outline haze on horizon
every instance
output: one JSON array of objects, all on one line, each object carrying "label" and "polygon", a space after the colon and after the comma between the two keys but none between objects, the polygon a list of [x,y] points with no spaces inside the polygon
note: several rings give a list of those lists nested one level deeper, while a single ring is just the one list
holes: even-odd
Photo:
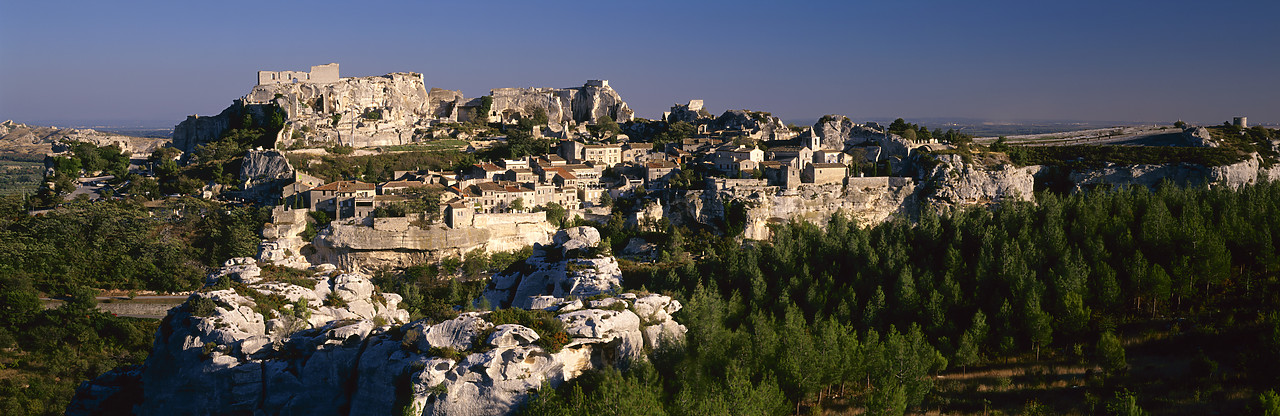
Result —
[{"label": "haze on horizon", "polygon": [[372,76],[395,72],[421,72],[429,87],[462,90],[467,97],[482,96],[495,87],[574,87],[589,79],[608,79],[640,117],[656,118],[673,103],[702,98],[712,112],[741,108],[768,111],[786,119],[813,119],[825,114],[845,114],[854,119],[963,117],[990,120],[1050,120],[1185,121],[1213,125],[1241,114],[1254,123],[1280,124],[1280,25],[1273,25],[1280,2],[982,2],[913,1],[864,4],[831,1],[778,4],[756,1],[597,3],[589,2],[392,2],[370,5],[333,2],[168,2],[0,1],[0,6],[0,106],[0,118],[24,122],[51,120],[169,120],[175,125],[190,114],[214,115],[253,87],[257,70],[300,70],[330,62],[340,62],[343,76]]}]

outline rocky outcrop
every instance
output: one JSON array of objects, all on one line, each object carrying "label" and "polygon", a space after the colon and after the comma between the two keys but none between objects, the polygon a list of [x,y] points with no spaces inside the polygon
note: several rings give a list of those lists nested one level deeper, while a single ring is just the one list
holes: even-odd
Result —
[{"label": "rocky outcrop", "polygon": [[[315,267],[308,276],[288,279],[244,273],[256,264],[250,259],[234,259],[212,276],[210,285],[195,294],[163,320],[145,366],[112,372],[81,386],[68,414],[93,414],[110,409],[130,409],[138,415],[306,414],[311,415],[498,415],[512,413],[527,400],[529,392],[549,383],[552,387],[592,369],[646,358],[645,352],[684,336],[686,329],[671,317],[681,309],[681,303],[664,295],[628,293],[589,301],[543,296],[545,310],[522,313],[466,312],[438,323],[425,320],[405,324],[409,315],[398,307],[399,295],[377,292],[365,274],[340,272],[330,265]],[[564,242],[590,238],[590,231],[578,230]]]},{"label": "rocky outcrop", "polygon": [[303,146],[313,147],[339,144],[361,147],[409,144],[415,141],[415,130],[428,128],[441,104],[442,94],[438,94],[434,103],[430,100],[421,73],[393,73],[375,77],[343,78],[340,82],[316,84],[306,83],[258,85],[244,99],[249,102],[258,103],[273,102],[285,111],[287,123],[278,147],[289,147],[299,140]]},{"label": "rocky outcrop", "polygon": [[306,254],[312,263],[333,263],[345,269],[358,270],[372,270],[383,267],[405,267],[451,256],[461,256],[470,251],[480,249],[488,251],[513,251],[530,245],[549,243],[557,228],[546,221],[545,212],[522,214],[475,214],[472,224],[462,225],[455,228],[437,224],[420,224],[407,217],[362,219],[342,222],[336,221],[320,231],[313,242],[316,252]]},{"label": "rocky outcrop", "polygon": [[[364,338],[408,321],[408,313],[397,307],[400,295],[376,292],[368,277],[358,273],[341,273],[329,267],[314,269],[310,276],[281,280],[221,270],[207,288],[193,294],[185,304],[171,311],[162,323],[142,375],[144,400],[136,410],[143,415],[194,414],[225,414],[241,411],[262,410],[276,415],[287,407],[292,411],[314,411],[333,412],[349,403],[350,396],[339,391],[357,365]],[[251,265],[253,259],[232,259],[227,269]]]},{"label": "rocky outcrop", "polygon": [[309,268],[313,265],[302,255],[309,248],[314,251],[314,247],[308,247],[310,242],[303,239],[302,234],[307,230],[308,212],[303,209],[290,209],[284,206],[278,206],[272,209],[272,220],[264,225],[262,232],[263,240],[260,244],[257,259],[261,263],[270,264],[301,269]]},{"label": "rocky outcrop", "polygon": [[282,187],[294,181],[295,177],[295,171],[286,158],[280,151],[272,150],[251,150],[247,152],[242,161],[239,177],[241,182],[241,196],[246,199],[259,201],[272,205],[276,203]]},{"label": "rocky outcrop", "polygon": [[812,133],[819,138],[821,148],[832,150],[842,150],[849,146],[862,146],[872,142],[876,142],[885,139],[884,131],[877,125],[873,123],[865,124],[856,123],[844,115],[826,115],[819,119],[813,126]]},{"label": "rocky outcrop", "polygon": [[447,90],[439,88],[431,88],[428,93],[427,106],[427,113],[432,117],[439,120],[450,121],[467,121],[465,120],[459,120],[459,107],[465,104],[466,100],[461,91]]},{"label": "rocky outcrop", "polygon": [[664,115],[664,120],[669,123],[682,122],[696,124],[702,118],[709,118],[710,114],[704,109],[704,100],[691,100],[686,104],[676,104],[671,107],[669,112]]},{"label": "rocky outcrop", "polygon": [[494,276],[486,288],[482,298],[490,305],[504,307],[535,308],[535,302],[541,304],[546,302],[543,296],[558,298],[578,298],[613,293],[621,288],[621,271],[615,258],[599,254],[600,234],[592,227],[581,226],[559,231],[554,238],[554,245],[547,246],[537,245],[530,257]]},{"label": "rocky outcrop", "polygon": [[842,183],[818,185],[805,184],[793,189],[784,189],[774,186],[738,186],[720,189],[680,191],[670,193],[664,198],[666,202],[659,206],[666,209],[661,216],[668,218],[675,224],[695,223],[721,230],[742,228],[744,238],[765,240],[771,235],[767,224],[788,221],[792,219],[808,221],[822,226],[835,214],[847,215],[863,224],[877,224],[896,214],[910,214],[916,211],[917,187],[914,179],[903,177],[881,177],[867,178],[851,177]]},{"label": "rocky outcrop", "polygon": [[[235,100],[233,104],[215,116],[204,116],[192,115],[174,127],[172,146],[184,152],[191,152],[201,145],[216,141],[229,129],[236,127],[242,127],[245,119],[250,117],[255,125],[249,127],[261,127],[270,119],[273,114],[277,114],[277,107],[270,102],[250,102],[243,98]],[[258,143],[270,148],[271,143]],[[277,140],[282,132],[276,132]]]},{"label": "rocky outcrop", "polygon": [[535,109],[542,109],[546,114],[550,124],[560,124],[565,122],[580,123],[594,123],[601,117],[607,116],[618,122],[630,121],[634,114],[617,92],[610,87],[607,81],[591,80],[581,87],[565,88],[502,88],[490,90],[493,101],[491,109],[491,121],[514,122],[521,118],[531,116]]},{"label": "rocky outcrop", "polygon": [[1036,181],[1035,177],[1041,170],[1041,166],[1016,167],[1005,165],[990,167],[965,162],[960,155],[948,154],[936,156],[938,164],[931,170],[924,173],[924,180],[929,182],[931,191],[927,197],[932,204],[953,206],[989,204],[1009,200],[1030,200],[1034,195]]},{"label": "rocky outcrop", "polygon": [[714,127],[720,130],[735,130],[744,132],[751,139],[764,141],[787,140],[796,136],[797,132],[792,131],[781,119],[768,113],[744,110],[729,110],[714,120]]},{"label": "rocky outcrop", "polygon": [[170,139],[135,137],[103,132],[91,129],[60,128],[54,127],[32,126],[7,120],[0,124],[0,152],[42,155],[61,150],[60,142],[85,142],[100,146],[117,145],[123,152],[128,152],[138,157],[145,157],[155,150],[169,143]]},{"label": "rocky outcrop", "polygon": [[1182,136],[1186,145],[1196,147],[1218,147],[1222,144],[1213,138],[1205,127],[1197,126],[1189,126],[1183,129]]}]

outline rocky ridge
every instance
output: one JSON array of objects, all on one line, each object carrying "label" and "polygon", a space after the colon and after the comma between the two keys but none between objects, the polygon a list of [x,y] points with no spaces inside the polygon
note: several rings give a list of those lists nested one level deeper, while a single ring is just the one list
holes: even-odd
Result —
[{"label": "rocky ridge", "polygon": [[0,124],[0,152],[35,154],[41,155],[57,151],[61,142],[71,141],[92,143],[98,146],[117,145],[124,150],[142,158],[168,143],[170,139],[135,137],[115,134],[89,129],[82,129],[32,126],[7,120]]},{"label": "rocky ridge", "polygon": [[490,91],[493,99],[490,114],[475,114],[480,105],[480,99],[466,99],[461,92],[436,88],[427,91],[422,75],[417,73],[393,73],[382,76],[342,78],[332,83],[289,83],[258,85],[219,115],[206,117],[191,116],[174,128],[174,146],[186,152],[194,150],[198,145],[215,140],[232,125],[232,118],[244,113],[263,118],[276,109],[284,112],[285,124],[274,140],[277,148],[326,147],[336,145],[363,147],[406,145],[425,140],[431,127],[439,123],[466,121],[476,117],[486,117],[494,121],[514,121],[520,117],[529,116],[534,107],[545,110],[552,125],[591,123],[606,115],[620,122],[630,120],[634,113],[606,81],[589,81],[581,87],[565,88],[501,88]]}]

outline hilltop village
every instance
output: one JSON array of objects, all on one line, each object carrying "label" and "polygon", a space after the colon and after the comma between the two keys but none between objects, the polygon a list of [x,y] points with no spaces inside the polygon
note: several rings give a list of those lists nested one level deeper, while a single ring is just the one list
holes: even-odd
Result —
[{"label": "hilltop village", "polygon": [[[298,71],[259,71],[254,88],[217,116],[191,116],[176,126],[166,149],[126,149],[151,157],[134,159],[133,167],[159,180],[159,193],[189,194],[220,201],[278,206],[270,226],[298,225],[283,232],[268,232],[258,258],[299,266],[330,262],[349,268],[401,267],[482,249],[491,252],[547,243],[557,228],[580,221],[598,224],[620,221],[629,227],[662,231],[660,224],[678,225],[767,241],[771,225],[798,219],[822,225],[834,214],[847,215],[863,224],[878,224],[896,215],[910,218],[925,209],[1029,199],[1044,189],[1080,190],[1109,185],[1206,182],[1236,187],[1279,175],[1263,154],[1231,154],[1214,163],[1093,166],[1038,160],[1000,140],[983,146],[968,135],[910,124],[900,119],[887,126],[872,122],[858,123],[839,115],[825,115],[811,126],[788,125],[768,112],[735,109],[713,115],[701,99],[674,105],[657,120],[639,119],[607,80],[588,80],[581,86],[565,88],[499,88],[470,99],[461,92],[428,87],[421,73],[396,73],[371,77],[341,77],[338,63]],[[1158,149],[1147,145],[1223,149],[1230,142],[1202,127],[1180,125],[1118,128],[1013,138],[1038,147],[1127,140],[1131,149]],[[388,170],[321,174],[318,168],[345,158]],[[397,154],[443,154],[450,162],[388,167]],[[63,146],[65,151],[48,157],[49,172],[58,172],[75,146]],[[644,241],[617,243],[643,253]],[[141,193],[124,183],[115,196]],[[302,226],[313,223],[320,232],[314,236]],[[1247,121],[1240,117],[1233,128],[1244,129]]]},{"label": "hilltop village", "polygon": [[[421,73],[394,73],[379,77],[339,78],[337,63],[301,71],[259,72],[257,87],[217,116],[191,116],[175,128],[172,146],[183,152],[171,154],[180,163],[195,163],[237,129],[267,120],[272,124],[239,164],[239,182],[228,188],[211,181],[199,192],[207,197],[260,202],[287,210],[322,212],[333,222],[315,241],[269,241],[261,258],[290,258],[291,264],[334,262],[345,267],[403,266],[419,259],[463,254],[472,249],[503,250],[548,240],[558,224],[576,217],[600,223],[610,220],[614,200],[632,200],[620,213],[629,224],[653,224],[666,217],[669,222],[724,228],[725,205],[746,195],[799,197],[802,193],[830,195],[863,204],[861,208],[840,202],[798,209],[784,203],[779,213],[757,200],[744,228],[746,238],[768,238],[767,223],[798,216],[820,221],[841,209],[877,223],[900,209],[914,186],[908,159],[916,148],[942,150],[950,147],[931,137],[905,138],[876,123],[855,123],[843,116],[825,116],[813,126],[788,125],[766,111],[730,110],[715,117],[700,99],[674,105],[657,120],[639,119],[606,80],[591,80],[572,88],[499,88],[479,98],[465,98],[461,92],[426,87]],[[379,182],[348,178],[327,181],[308,172],[310,166],[292,166],[289,159],[323,157],[381,155],[446,146],[475,156],[476,162],[447,169],[396,170]],[[847,198],[831,189],[850,189],[874,200]],[[410,228],[427,231],[437,243],[421,241]],[[710,203],[681,204],[701,197],[688,192],[707,192]],[[370,244],[375,240],[395,240],[401,244]]]}]

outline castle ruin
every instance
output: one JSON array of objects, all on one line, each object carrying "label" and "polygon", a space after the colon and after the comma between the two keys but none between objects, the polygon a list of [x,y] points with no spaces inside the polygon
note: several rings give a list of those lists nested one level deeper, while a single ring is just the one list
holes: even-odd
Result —
[{"label": "castle ruin", "polygon": [[309,72],[299,71],[258,71],[258,85],[282,84],[298,82],[299,83],[330,83],[340,81],[339,70],[339,64],[335,63],[330,63],[325,65],[313,66],[312,65]]}]

